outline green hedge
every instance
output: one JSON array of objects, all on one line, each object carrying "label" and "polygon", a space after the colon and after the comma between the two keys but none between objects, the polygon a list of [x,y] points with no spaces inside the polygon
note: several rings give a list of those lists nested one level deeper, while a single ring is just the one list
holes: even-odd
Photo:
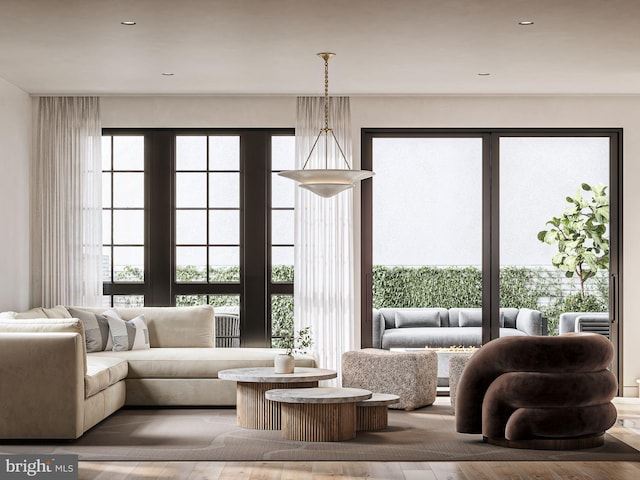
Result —
[{"label": "green hedge", "polygon": [[[373,266],[373,308],[394,307],[480,307],[482,302],[482,271],[476,267],[398,267]],[[562,273],[541,268],[525,267],[503,267],[500,271],[500,306],[507,307],[539,309],[548,319],[549,334],[557,334],[558,320],[560,314],[565,311],[607,311],[608,299],[608,285],[606,276],[597,277],[589,281],[589,295],[583,300],[577,296],[577,290],[568,292],[563,287]],[[273,345],[277,347],[282,332],[293,332],[293,296],[275,294],[272,298]],[[206,282],[206,271],[192,266],[177,269],[177,280],[185,282]],[[210,269],[209,276],[216,281],[237,281],[240,272],[237,267]],[[294,278],[293,266],[273,266],[273,282],[292,282]],[[200,305],[208,302],[206,295],[182,295],[175,300],[178,306]],[[215,306],[238,305],[238,296],[210,295],[209,303]],[[133,267],[125,267],[119,280],[142,281],[142,271]]]}]

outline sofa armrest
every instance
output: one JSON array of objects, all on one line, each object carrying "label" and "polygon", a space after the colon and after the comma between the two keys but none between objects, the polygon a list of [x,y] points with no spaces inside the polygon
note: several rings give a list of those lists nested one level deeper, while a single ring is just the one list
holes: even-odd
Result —
[{"label": "sofa armrest", "polygon": [[79,333],[32,333],[0,332],[0,426],[0,439],[74,439],[82,436],[84,423],[84,341]]},{"label": "sofa armrest", "polygon": [[577,332],[583,332],[598,333],[607,337],[608,339],[610,336],[610,321],[608,312],[595,312],[593,313],[584,313],[580,314],[575,318],[574,331]]},{"label": "sofa armrest", "polygon": [[521,331],[522,331],[528,335],[545,336],[548,334],[548,321],[547,317],[544,317],[540,311],[526,308],[520,308],[516,320],[516,328]]},{"label": "sofa armrest", "polygon": [[382,349],[382,337],[384,333],[385,327],[385,322],[384,318],[381,313],[378,309],[373,309],[372,324],[372,347],[378,349]]}]

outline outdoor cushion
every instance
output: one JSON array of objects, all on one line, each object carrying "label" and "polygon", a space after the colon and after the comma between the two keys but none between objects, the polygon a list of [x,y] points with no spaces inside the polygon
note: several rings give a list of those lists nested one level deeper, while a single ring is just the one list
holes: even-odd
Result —
[{"label": "outdoor cushion", "polygon": [[[425,328],[420,327],[408,328],[386,330],[382,342],[382,349],[399,348],[423,348],[427,346],[433,348],[446,348],[452,346],[480,346],[482,343],[482,327],[468,327],[464,328],[456,327]],[[500,336],[525,336],[525,332],[511,328],[500,328]]]},{"label": "outdoor cushion", "polygon": [[[459,315],[459,327],[482,327],[482,309],[474,309],[472,310],[462,310]],[[500,311],[500,328],[504,328],[504,313]]]},{"label": "outdoor cushion", "polygon": [[396,328],[425,327],[440,327],[441,325],[439,312],[437,310],[425,309],[417,309],[413,310],[407,309],[397,310],[395,317]]}]

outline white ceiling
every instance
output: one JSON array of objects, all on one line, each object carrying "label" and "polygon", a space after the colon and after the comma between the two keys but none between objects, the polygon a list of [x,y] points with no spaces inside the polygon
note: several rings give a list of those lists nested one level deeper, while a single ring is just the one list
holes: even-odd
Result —
[{"label": "white ceiling", "polygon": [[[330,63],[330,93],[346,95],[475,94],[640,94],[640,0],[195,0],[0,0],[0,77],[31,94],[297,94],[323,94],[323,65],[316,52],[332,51],[338,54]],[[521,20],[534,20],[534,26],[518,26]],[[138,25],[127,27],[119,22],[133,19]],[[162,76],[161,72],[172,72],[175,76]]]}]

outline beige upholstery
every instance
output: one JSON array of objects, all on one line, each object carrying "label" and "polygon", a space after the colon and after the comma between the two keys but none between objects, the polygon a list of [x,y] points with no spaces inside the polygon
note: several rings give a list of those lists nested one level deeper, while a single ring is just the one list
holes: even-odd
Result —
[{"label": "beige upholstery", "polygon": [[[205,306],[183,307],[155,307],[119,308],[115,309],[123,320],[130,320],[143,314],[148,327],[151,347],[162,348],[215,347],[215,328],[214,311],[212,306],[206,305]],[[73,307],[97,313],[101,313],[105,311],[104,307],[95,308]]]},{"label": "beige upholstery", "polygon": [[[130,366],[127,378],[217,378],[219,371],[224,369],[254,367],[273,367],[274,353],[273,349],[249,348],[152,348],[148,350],[136,350],[120,352],[96,352],[88,354],[88,358],[116,358],[126,360]],[[308,367],[316,366],[313,357],[299,356],[296,365]]]},{"label": "beige upholstery", "polygon": [[86,399],[83,406],[83,418],[84,424],[83,433],[121,408],[125,403],[126,388],[123,380],[111,386]]},{"label": "beige upholstery", "polygon": [[342,387],[364,388],[375,393],[397,394],[400,398],[398,403],[388,406],[392,408],[409,410],[433,404],[437,393],[437,353],[427,350],[412,352],[393,352],[377,349],[364,349],[355,351],[345,352],[342,356]]},{"label": "beige upholstery", "polygon": [[20,319],[31,319],[54,318],[71,318],[71,316],[67,310],[64,306],[56,306],[52,308],[46,308],[38,307],[22,313],[18,313],[15,318]]},{"label": "beige upholstery", "polygon": [[100,357],[89,354],[87,360],[87,373],[85,376],[85,397],[88,398],[126,378],[128,371],[128,365],[127,361],[123,359],[105,356]]},{"label": "beige upholstery", "polygon": [[87,373],[86,359],[86,347],[84,329],[81,322],[77,319],[67,318],[55,318],[57,319],[42,318],[36,319],[28,317],[24,319],[0,319],[0,332],[39,333],[47,332],[51,333],[58,332],[75,333],[80,335],[83,354],[81,365],[85,374]]},{"label": "beige upholstery", "polygon": [[0,438],[12,439],[35,438],[78,438],[84,431],[84,342],[81,335],[77,333],[57,332],[53,333],[45,332],[10,333],[0,332],[0,381],[2,393],[0,397]]},{"label": "beige upholstery", "polygon": [[146,378],[142,379],[126,379],[126,405],[131,406],[201,406],[205,407],[218,406],[227,407],[236,405],[236,389],[235,382],[213,378]]},{"label": "beige upholstery", "polygon": [[[152,348],[144,350],[95,352],[87,355],[83,327],[78,319],[68,318],[63,307],[48,309],[34,309],[10,319],[0,317],[0,439],[75,439],[126,404],[145,406],[234,406],[236,401],[236,382],[218,379],[216,374],[223,369],[249,367],[272,366],[277,350],[246,348],[215,348],[215,321],[213,307],[206,306],[185,308],[161,307],[116,309],[123,319],[129,320],[143,313],[148,327]],[[296,366],[316,367],[316,360],[310,356],[297,356]],[[103,312],[105,308],[76,307],[93,312]],[[33,319],[33,315],[46,316]]]}]

